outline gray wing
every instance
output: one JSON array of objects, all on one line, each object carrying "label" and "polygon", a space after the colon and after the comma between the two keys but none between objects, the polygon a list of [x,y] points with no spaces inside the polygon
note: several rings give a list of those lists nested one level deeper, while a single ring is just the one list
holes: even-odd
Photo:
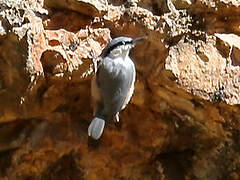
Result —
[{"label": "gray wing", "polygon": [[125,66],[120,62],[116,60],[112,61],[106,57],[99,66],[97,74],[97,80],[104,106],[104,114],[108,117],[114,116],[117,113],[121,110],[128,95],[133,81],[135,77],[134,78],[135,71],[134,66],[130,65],[129,66]]}]

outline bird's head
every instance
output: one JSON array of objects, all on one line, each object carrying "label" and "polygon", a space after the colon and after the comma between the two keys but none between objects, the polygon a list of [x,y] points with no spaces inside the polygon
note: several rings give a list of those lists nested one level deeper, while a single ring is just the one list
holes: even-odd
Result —
[{"label": "bird's head", "polygon": [[102,56],[103,58],[107,56],[119,57],[122,56],[124,58],[129,55],[130,50],[136,45],[136,43],[145,39],[146,39],[145,37],[141,37],[133,39],[134,38],[126,37],[118,37],[116,38],[115,38],[107,45],[103,51]]}]

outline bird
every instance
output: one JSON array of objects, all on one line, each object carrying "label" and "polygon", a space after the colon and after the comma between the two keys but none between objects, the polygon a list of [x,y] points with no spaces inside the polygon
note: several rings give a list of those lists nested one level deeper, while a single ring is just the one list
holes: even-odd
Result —
[{"label": "bird", "polygon": [[133,38],[129,37],[122,36],[112,39],[104,49],[99,57],[99,63],[95,74],[92,79],[91,84],[91,92],[93,108],[93,115],[94,117],[90,124],[88,128],[88,135],[97,141],[101,137],[106,123],[113,121],[114,119],[119,123],[119,112],[124,109],[129,102],[133,94],[134,90],[134,85],[136,77],[136,72],[135,65],[129,55],[131,49],[135,46],[137,42],[144,40],[146,37]]}]

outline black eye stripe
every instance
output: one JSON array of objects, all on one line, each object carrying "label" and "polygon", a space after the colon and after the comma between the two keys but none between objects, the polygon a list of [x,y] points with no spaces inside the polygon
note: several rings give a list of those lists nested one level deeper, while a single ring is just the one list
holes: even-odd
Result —
[{"label": "black eye stripe", "polygon": [[109,47],[108,46],[108,50],[107,48],[106,50],[103,54],[102,56],[104,57],[108,55],[112,50],[119,46],[123,45],[132,44],[133,43],[132,39],[131,41],[120,41],[117,43]]},{"label": "black eye stripe", "polygon": [[123,45],[132,44],[132,41],[127,41],[129,42],[123,41],[121,41],[119,42],[108,49],[112,49],[110,51],[119,46]]}]

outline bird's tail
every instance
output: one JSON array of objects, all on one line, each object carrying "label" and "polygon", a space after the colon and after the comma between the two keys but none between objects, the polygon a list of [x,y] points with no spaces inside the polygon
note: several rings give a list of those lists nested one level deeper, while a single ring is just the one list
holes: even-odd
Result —
[{"label": "bird's tail", "polygon": [[105,124],[105,120],[98,117],[94,117],[94,118],[88,128],[88,135],[95,139],[96,140],[100,138],[103,132]]}]

